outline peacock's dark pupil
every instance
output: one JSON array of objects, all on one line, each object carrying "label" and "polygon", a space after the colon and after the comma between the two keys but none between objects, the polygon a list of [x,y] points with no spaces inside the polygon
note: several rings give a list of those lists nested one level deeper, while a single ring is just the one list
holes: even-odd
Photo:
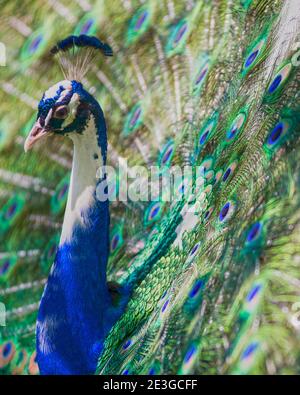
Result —
[{"label": "peacock's dark pupil", "polygon": [[284,124],[280,123],[279,124],[275,126],[275,127],[270,134],[268,140],[268,144],[271,145],[276,143],[279,139],[283,131],[283,125]]},{"label": "peacock's dark pupil", "polygon": [[2,354],[5,359],[9,354],[11,352],[12,346],[10,342],[8,342],[8,344],[7,342],[3,348],[2,353]]},{"label": "peacock's dark pupil", "polygon": [[258,347],[258,343],[251,343],[245,350],[242,355],[241,358],[241,359],[245,359],[251,355],[257,348]]},{"label": "peacock's dark pupil", "polygon": [[17,203],[13,203],[9,208],[7,211],[5,216],[7,220],[8,219],[10,218],[15,214],[17,207]]},{"label": "peacock's dark pupil", "polygon": [[249,293],[247,297],[247,301],[249,302],[254,298],[261,288],[261,286],[260,285],[256,285]]},{"label": "peacock's dark pupil", "polygon": [[226,217],[228,213],[230,207],[230,203],[229,202],[225,204],[221,210],[220,215],[219,217],[222,222]]},{"label": "peacock's dark pupil", "polygon": [[247,241],[250,242],[256,237],[259,232],[261,228],[261,224],[258,222],[254,224],[250,230],[247,236]]},{"label": "peacock's dark pupil", "polygon": [[205,220],[206,219],[209,217],[210,213],[209,209],[208,211],[206,211],[204,218],[205,216]]},{"label": "peacock's dark pupil", "polygon": [[135,30],[136,30],[140,29],[143,24],[145,21],[148,15],[148,13],[146,10],[138,19],[135,25]]},{"label": "peacock's dark pupil", "polygon": [[245,63],[245,67],[248,67],[253,63],[257,56],[259,51],[257,49],[255,52],[251,53],[249,57],[247,59]]},{"label": "peacock's dark pupil", "polygon": [[229,176],[231,172],[231,170],[229,167],[225,172],[223,176],[223,181],[226,181]]},{"label": "peacock's dark pupil", "polygon": [[208,136],[209,132],[210,131],[207,131],[201,136],[200,141],[200,145],[204,144],[204,143],[206,140]]},{"label": "peacock's dark pupil", "polygon": [[64,108],[57,109],[55,112],[55,117],[61,119],[65,118],[68,114],[68,110],[67,107],[62,107]]},{"label": "peacock's dark pupil", "polygon": [[189,295],[191,299],[192,298],[195,297],[198,293],[200,289],[201,289],[203,285],[203,281],[202,280],[198,280],[192,289]]},{"label": "peacock's dark pupil", "polygon": [[186,354],[185,359],[184,357],[184,362],[187,363],[188,363],[194,354],[196,350],[195,346],[193,344],[193,347],[192,345]]},{"label": "peacock's dark pupil", "polygon": [[6,260],[0,268],[0,275],[5,274],[8,269],[10,265],[10,261],[8,259],[7,262]]},{"label": "peacock's dark pupil", "polygon": [[282,80],[282,76],[280,75],[278,75],[273,81],[269,88],[269,93],[273,93],[276,90],[280,84]]}]

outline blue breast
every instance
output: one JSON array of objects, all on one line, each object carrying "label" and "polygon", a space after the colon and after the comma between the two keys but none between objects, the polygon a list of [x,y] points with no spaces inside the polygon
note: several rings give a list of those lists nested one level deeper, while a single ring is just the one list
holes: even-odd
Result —
[{"label": "blue breast", "polygon": [[60,246],[40,306],[38,315],[37,336],[37,346],[38,354],[37,358],[41,373],[48,374],[89,374],[95,371],[97,359],[102,349],[104,339],[114,320],[110,314],[111,301],[106,284],[106,266],[108,255],[109,235],[108,237],[109,219],[108,202],[101,202],[92,207],[87,214],[91,221],[91,227],[87,228],[76,226],[73,230],[73,235],[70,243],[66,243]]}]

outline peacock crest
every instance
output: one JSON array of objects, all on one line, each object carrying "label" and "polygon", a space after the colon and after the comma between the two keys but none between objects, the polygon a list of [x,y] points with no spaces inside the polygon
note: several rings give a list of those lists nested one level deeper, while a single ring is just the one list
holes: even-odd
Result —
[{"label": "peacock crest", "polygon": [[88,72],[94,63],[97,53],[100,52],[105,56],[113,56],[113,51],[109,45],[100,41],[97,37],[92,37],[85,35],[80,35],[78,36],[70,36],[59,42],[50,51],[50,53],[57,57],[63,73],[64,77],[69,80],[75,80],[80,82]]}]

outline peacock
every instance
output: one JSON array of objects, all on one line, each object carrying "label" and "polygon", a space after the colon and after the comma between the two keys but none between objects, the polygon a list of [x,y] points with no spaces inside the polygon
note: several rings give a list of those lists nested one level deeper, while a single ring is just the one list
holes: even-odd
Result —
[{"label": "peacock", "polygon": [[297,0],[80,0],[15,1],[2,3],[0,35],[0,75],[0,374],[147,374],[299,374],[300,342],[300,181],[299,151],[300,143],[300,8]]}]

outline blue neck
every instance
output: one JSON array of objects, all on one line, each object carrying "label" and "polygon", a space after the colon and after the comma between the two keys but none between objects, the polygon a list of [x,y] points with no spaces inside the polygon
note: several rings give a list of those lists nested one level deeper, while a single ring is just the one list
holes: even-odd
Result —
[{"label": "blue neck", "polygon": [[104,340],[111,327],[120,314],[112,306],[111,300],[106,281],[106,267],[109,254],[109,208],[108,201],[102,202],[98,201],[95,194],[97,183],[96,173],[98,167],[105,163],[106,157],[106,125],[99,104],[84,132],[74,136],[74,158],[68,199],[59,249],[54,263],[42,298],[38,315],[37,332],[37,360],[42,374],[91,374],[95,371],[98,357],[102,350]]}]

